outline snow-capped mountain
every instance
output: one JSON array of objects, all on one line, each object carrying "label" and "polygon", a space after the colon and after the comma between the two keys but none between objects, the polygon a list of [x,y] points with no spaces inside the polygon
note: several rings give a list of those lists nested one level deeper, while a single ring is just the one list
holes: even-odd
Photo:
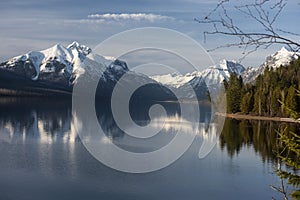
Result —
[{"label": "snow-capped mountain", "polygon": [[126,63],[115,59],[107,59],[102,56],[93,54],[91,48],[79,44],[78,42],[74,42],[66,47],[60,44],[57,44],[50,48],[40,51],[32,51],[26,54],[14,57],[5,62],[0,64],[0,87],[11,90],[23,91],[30,91],[31,94],[35,92],[39,93],[44,91],[44,93],[72,93],[72,87],[77,78],[87,70],[91,70],[92,68],[88,66],[86,60],[91,60],[97,63],[99,67],[104,73],[102,80],[109,82],[116,82],[116,79],[128,71]]},{"label": "snow-capped mountain", "polygon": [[245,69],[243,66],[235,61],[230,61],[223,59],[217,65],[209,67],[202,72],[202,76],[208,86],[213,87],[217,87],[221,84],[223,84],[224,79],[228,80],[230,76],[230,74],[235,73],[238,75],[240,75]]},{"label": "snow-capped mountain", "polygon": [[[68,95],[72,94],[73,86],[79,77],[88,77],[87,81],[94,78],[98,83],[97,91],[96,95],[103,97],[110,97],[115,86],[119,79],[126,73],[129,77],[123,86],[126,93],[126,87],[151,83],[138,92],[137,96],[150,99],[152,98],[156,100],[175,99],[174,95],[164,86],[145,75],[137,73],[128,69],[126,62],[111,57],[94,54],[91,49],[76,42],[74,42],[66,47],[59,44],[47,49],[40,51],[33,51],[26,54],[15,57],[5,62],[0,64],[0,94],[23,95],[53,95],[64,94]],[[99,80],[100,73],[102,75]],[[88,76],[81,76],[84,74]]]},{"label": "snow-capped mountain", "polygon": [[268,56],[263,64],[256,68],[252,67],[247,68],[242,74],[243,81],[246,83],[253,83],[260,74],[263,74],[266,68],[269,67],[269,69],[275,69],[281,66],[285,66],[289,64],[290,62],[299,58],[300,54],[295,52],[289,51],[284,47],[283,46],[280,50],[269,56]]},{"label": "snow-capped mountain", "polygon": [[201,72],[198,72],[196,71],[192,73],[188,73],[184,75],[183,75],[176,73],[161,75],[159,75],[151,76],[152,79],[164,85],[166,85],[171,86],[175,88],[179,88],[184,85],[188,83],[196,77],[201,77]]},{"label": "snow-capped mountain", "polygon": [[0,94],[13,90],[21,93],[28,92],[31,94],[37,94],[62,93],[71,94],[73,86],[77,79],[84,73],[89,72],[92,79],[94,74],[104,73],[100,79],[98,88],[103,96],[109,96],[115,85],[121,76],[127,73],[130,77],[126,84],[145,83],[150,82],[155,84],[145,87],[142,94],[148,97],[152,95],[159,97],[171,98],[171,91],[167,88],[171,88],[177,91],[183,96],[187,98],[192,98],[194,94],[188,91],[191,85],[199,98],[206,96],[208,88],[218,89],[223,83],[224,79],[228,80],[232,72],[242,76],[245,82],[253,82],[259,74],[263,73],[267,66],[273,69],[287,64],[291,61],[299,58],[300,54],[288,51],[284,47],[279,51],[267,57],[265,62],[257,68],[250,67],[246,70],[242,65],[234,61],[222,60],[217,64],[202,71],[197,71],[183,75],[174,73],[170,74],[147,77],[146,75],[139,74],[129,70],[125,62],[112,57],[94,54],[89,47],[82,45],[77,42],[74,42],[66,47],[62,45],[57,44],[50,48],[40,51],[32,51],[26,54],[14,57],[0,64]]},{"label": "snow-capped mountain", "polygon": [[0,65],[2,69],[8,70],[12,72],[19,73],[25,72],[26,77],[34,81],[45,78],[43,76],[51,74],[61,74],[70,79],[71,80],[73,75],[82,67],[81,64],[84,58],[90,53],[91,53],[91,49],[83,45],[78,44],[77,42],[74,42],[67,47],[57,44],[50,48],[40,51],[32,51],[26,54],[15,57],[1,64]]},{"label": "snow-capped mountain", "polygon": [[206,97],[208,89],[212,93],[216,94],[220,87],[223,83],[224,79],[228,80],[231,73],[235,73],[239,75],[246,69],[242,65],[234,61],[229,61],[224,59],[220,61],[217,65],[211,66],[206,69],[202,71],[196,71],[182,75],[175,73],[171,74],[151,76],[151,78],[160,83],[168,86],[173,88],[178,91],[179,94],[188,98],[193,98],[193,93],[188,89],[191,85],[193,89],[198,98],[201,97]]},{"label": "snow-capped mountain", "polygon": [[171,86],[176,88],[180,88],[186,84],[194,85],[199,82],[204,81],[205,81],[206,85],[212,87],[218,87],[222,84],[224,79],[228,80],[230,76],[231,73],[241,74],[245,69],[243,66],[235,61],[230,61],[223,59],[217,65],[211,66],[206,69],[202,71],[197,71],[183,75],[175,74],[177,73],[162,75],[152,76],[151,78],[160,83]]}]

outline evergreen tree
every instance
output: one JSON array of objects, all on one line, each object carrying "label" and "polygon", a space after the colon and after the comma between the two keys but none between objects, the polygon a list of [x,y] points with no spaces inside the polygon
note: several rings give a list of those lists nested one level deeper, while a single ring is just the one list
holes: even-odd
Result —
[{"label": "evergreen tree", "polygon": [[270,110],[270,115],[273,116],[278,116],[282,115],[280,113],[280,106],[281,106],[278,100],[280,96],[280,91],[279,87],[275,87],[277,88],[271,90],[271,94],[269,95],[271,95]]},{"label": "evergreen tree", "polygon": [[239,77],[235,74],[231,74],[229,81],[224,81],[224,85],[226,90],[227,102],[227,111],[231,113],[235,113],[240,111],[246,114],[251,112],[257,115],[263,115],[285,117],[293,117],[284,107],[284,103],[293,110],[300,113],[300,98],[296,95],[296,91],[300,89],[300,58],[293,61],[287,66],[282,66],[276,69],[266,67],[264,73],[258,76],[254,84],[244,85],[241,77]]},{"label": "evergreen tree", "polygon": [[253,108],[253,104],[254,100],[253,94],[250,92],[248,92],[244,95],[243,96],[241,102],[240,108],[242,113],[247,114],[251,112]]},{"label": "evergreen tree", "polygon": [[227,102],[227,112],[234,113],[239,112],[240,110],[240,105],[242,93],[242,87],[243,83],[241,78],[239,77],[234,73],[231,75],[227,85],[227,90],[226,94]]},{"label": "evergreen tree", "polygon": [[296,111],[298,106],[297,104],[297,100],[296,91],[294,87],[292,86],[288,89],[287,96],[285,102],[285,106],[290,109],[286,109],[286,114],[291,117],[295,117],[297,116],[292,116],[292,114],[290,110]]}]

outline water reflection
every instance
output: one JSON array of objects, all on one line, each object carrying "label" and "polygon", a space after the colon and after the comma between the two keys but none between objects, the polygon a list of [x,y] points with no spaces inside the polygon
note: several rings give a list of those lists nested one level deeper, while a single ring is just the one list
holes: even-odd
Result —
[{"label": "water reflection", "polygon": [[276,155],[274,152],[276,149],[276,144],[277,134],[276,130],[281,130],[286,127],[290,130],[299,130],[299,124],[291,123],[280,123],[272,121],[246,120],[242,120],[228,119],[228,117],[225,121],[224,126],[222,133],[220,137],[220,146],[222,150],[226,150],[231,157],[238,155],[241,149],[245,146],[249,147],[252,146],[257,154],[258,152],[263,161],[276,161]]},{"label": "water reflection", "polygon": [[58,141],[67,142],[71,142],[76,140],[75,132],[72,128],[71,105],[70,101],[66,100],[46,99],[37,99],[33,98],[27,99],[2,98],[0,104],[0,140],[11,143],[12,142],[29,142],[33,139],[41,143],[46,143],[50,144]]},{"label": "water reflection", "polygon": [[[193,144],[183,157],[165,170],[158,171],[154,173],[139,175],[130,175],[117,172],[102,165],[87,152],[75,132],[76,119],[72,117],[71,101],[58,99],[16,99],[0,98],[0,198],[17,199],[25,193],[32,199],[61,199],[62,195],[75,199],[159,199],[186,199],[199,199],[199,197],[206,199],[266,199],[277,195],[268,187],[278,179],[272,172],[272,164],[262,164],[261,160],[268,161],[275,161],[271,150],[275,144],[276,134],[275,129],[280,126],[278,123],[258,121],[237,120],[227,119],[217,147],[203,160],[198,160],[199,144]],[[169,117],[163,118],[157,116],[153,121],[152,126],[159,126],[163,120],[165,124],[160,140],[155,142],[154,148],[158,148],[163,145],[179,130],[181,134],[197,133],[196,140],[211,139],[217,129],[215,125],[207,126],[210,116],[210,109],[203,108],[203,113],[198,121],[201,129],[196,129],[193,125],[193,118],[181,119],[176,104],[169,104]],[[102,142],[104,144],[113,142],[118,144],[131,139],[117,127],[107,105],[97,107],[97,117],[107,136]],[[142,125],[149,123],[147,112],[142,111],[148,107],[139,106],[139,112],[133,112],[132,116],[136,122]],[[143,143],[139,144],[148,148],[153,147]],[[252,192],[249,188],[253,188]]]},{"label": "water reflection", "polygon": [[[54,158],[64,153],[66,157],[63,160],[65,163],[64,167],[68,170],[68,173],[75,174],[78,166],[78,150],[76,153],[76,143],[80,143],[80,139],[76,132],[76,124],[82,123],[80,119],[72,116],[71,100],[65,100],[52,98],[46,99],[31,98],[27,99],[18,99],[2,98],[0,105],[0,143],[7,143],[2,148],[10,148],[16,145],[23,144],[20,149],[25,152],[36,156],[25,156],[21,159],[29,160],[34,164],[36,168],[42,170],[44,174],[53,174],[51,166],[55,166],[58,159]],[[199,119],[194,119],[193,114],[187,119],[181,119],[178,104],[174,103],[165,103],[166,110],[169,115],[165,117],[156,116],[151,123],[151,127],[160,127],[163,121],[164,125],[158,136],[140,140],[129,136],[122,131],[116,124],[111,113],[109,102],[104,100],[96,106],[98,120],[107,137],[102,138],[101,145],[105,145],[113,143],[126,150],[133,152],[147,152],[156,150],[168,144],[176,134],[196,134],[200,140],[205,139],[211,141],[216,140],[216,130],[213,123],[209,129],[208,124],[210,116],[210,108],[204,106],[200,109],[204,112]],[[150,119],[148,113],[149,106],[144,104],[140,105],[136,104],[131,113],[132,117],[136,123],[143,125],[148,124]],[[10,165],[14,166],[18,165],[19,160],[14,160],[14,156],[4,155],[0,155],[12,161]],[[61,152],[56,149],[63,148]],[[192,114],[194,109],[191,109]]]},{"label": "water reflection", "polygon": [[[79,140],[74,127],[74,123],[79,123],[77,119],[72,119],[71,106],[71,101],[59,99],[36,99],[32,98],[28,99],[1,98],[0,105],[0,141],[7,143],[16,143],[37,142],[46,144],[61,143],[73,143]],[[244,146],[248,147],[252,146],[257,154],[258,152],[263,161],[275,161],[276,158],[273,152],[276,144],[277,130],[284,126],[276,122],[268,121],[242,120],[226,119],[222,133],[219,140],[219,144],[222,150],[226,150],[230,157],[237,155]],[[199,123],[200,127],[198,130],[193,123],[196,119],[181,119],[177,104],[170,103],[165,105],[169,111],[169,116],[164,118],[156,117],[151,124],[153,128],[160,127],[164,122],[163,132],[168,133],[160,144],[157,143],[156,148],[165,145],[179,130],[181,134],[188,134],[195,133],[204,139],[211,140],[216,137],[214,124],[208,125],[210,118],[210,108],[201,107],[202,113]],[[110,143],[114,141],[128,141],[128,137],[116,124],[111,113],[109,103],[105,102],[97,107],[97,114],[98,120],[107,137],[101,142],[106,143]],[[132,116],[136,123],[140,125],[144,125],[149,123],[148,106],[138,106],[138,112],[132,112]],[[297,124],[287,124],[291,130],[297,130]]]},{"label": "water reflection", "polygon": [[[0,136],[0,140],[4,142],[15,142],[36,139],[40,142],[50,144],[56,142],[74,142],[78,140],[74,126],[74,120],[72,117],[70,100],[54,99],[36,99],[32,98],[28,99],[24,98],[20,99],[16,98],[2,98],[0,104],[0,128],[1,132]],[[153,120],[153,127],[158,126],[161,122],[165,123],[164,130],[170,132],[177,130],[180,127],[184,133],[200,132],[191,124],[198,119],[193,119],[191,114],[189,119],[182,119],[178,110],[178,104],[171,103],[166,105],[169,116],[163,119],[159,116]],[[109,138],[115,138],[122,137],[126,134],[116,125],[111,112],[109,102],[105,101],[97,107],[97,116],[100,124]],[[149,107],[145,106],[139,106],[131,113],[132,117],[136,123],[142,126],[148,124],[150,119],[148,115],[148,111]],[[202,108],[204,114],[201,116],[200,123],[209,122],[210,115],[209,114],[210,108]]]}]

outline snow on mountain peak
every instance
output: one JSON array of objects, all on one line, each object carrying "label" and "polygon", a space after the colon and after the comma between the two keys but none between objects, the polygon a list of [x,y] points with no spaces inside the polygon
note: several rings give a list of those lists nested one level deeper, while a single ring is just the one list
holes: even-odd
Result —
[{"label": "snow on mountain peak", "polygon": [[192,74],[188,73],[184,75],[179,74],[175,73],[171,73],[173,74],[157,75],[149,77],[156,81],[164,85],[169,85],[173,87],[178,88],[182,86],[190,81],[194,78],[196,74],[190,75]]},{"label": "snow on mountain peak", "polygon": [[[51,81],[56,80],[60,81],[63,80],[71,86],[85,70],[90,69],[89,64],[95,62],[98,68],[95,70],[105,71],[105,79],[116,81],[115,77],[118,77],[125,73],[129,70],[126,63],[115,58],[93,54],[91,49],[75,41],[66,47],[60,44],[57,44],[50,48],[40,51],[32,51],[26,54],[15,57],[1,64],[0,68],[16,73],[32,80],[47,80]],[[207,87],[219,88],[223,83],[224,80],[228,80],[232,72],[242,76],[245,83],[249,83],[254,82],[258,75],[263,73],[267,66],[271,69],[276,68],[282,65],[287,65],[291,61],[299,58],[300,53],[292,52],[283,47],[278,51],[267,57],[265,62],[260,67],[256,68],[251,67],[246,70],[241,64],[233,60],[228,60],[224,59],[215,65],[209,67],[202,71],[196,71],[182,75],[177,73],[152,76],[150,78],[164,85],[168,85],[174,88],[184,88],[188,84],[192,85],[195,88],[203,88],[202,85],[204,80]]]},{"label": "snow on mountain peak", "polygon": [[243,66],[234,60],[229,61],[229,60],[224,59],[222,60],[221,60],[217,66],[214,67],[217,68],[226,72],[226,71],[228,72],[227,75],[229,77],[231,73],[241,74],[245,69]]},{"label": "snow on mountain peak", "polygon": [[203,79],[207,85],[219,87],[222,84],[224,79],[229,79],[231,73],[241,74],[245,69],[243,66],[235,61],[229,61],[225,59],[224,59],[219,62],[219,64],[211,66],[201,72],[197,71],[190,73],[184,74],[186,75],[171,74],[152,76],[151,78],[158,82],[162,84],[169,85],[177,88],[198,78],[197,80],[201,80],[199,78]]},{"label": "snow on mountain peak", "polygon": [[300,54],[295,52],[289,51],[284,47],[281,48],[281,49],[272,55],[268,57],[267,58],[265,63],[264,64],[264,65],[268,65],[271,68],[276,68],[282,66],[288,65],[292,60],[298,59],[298,58]]},{"label": "snow on mountain peak", "polygon": [[[14,57],[1,65],[8,69],[12,71],[18,70],[21,66],[25,67],[25,65],[29,66],[28,71],[31,75],[31,80],[38,80],[41,74],[49,74],[51,73],[56,74],[60,74],[63,76],[68,77],[72,80],[78,75],[82,74],[84,70],[84,59],[91,54],[92,50],[88,47],[80,44],[75,41],[67,47],[60,44],[57,44],[51,47],[44,50],[38,51],[32,51],[26,54]],[[113,62],[99,55],[97,62],[104,64],[106,66]],[[94,59],[92,55],[90,59]]]},{"label": "snow on mountain peak", "polygon": [[80,53],[86,56],[87,55],[91,53],[92,51],[92,49],[84,45],[79,44],[77,41],[75,41],[69,45],[68,46],[67,48],[71,50],[75,50],[74,49],[78,51]]},{"label": "snow on mountain peak", "polygon": [[273,54],[268,56],[263,64],[256,68],[250,67],[243,73],[242,72],[242,77],[245,83],[253,83],[260,74],[263,74],[266,68],[269,67],[269,69],[275,69],[281,66],[285,66],[289,64],[290,62],[299,58],[300,54],[300,53],[287,50],[285,47],[282,47],[281,49]]},{"label": "snow on mountain peak", "polygon": [[63,63],[67,60],[71,62],[74,57],[74,56],[71,51],[67,48],[66,48],[60,44],[57,44],[52,47],[41,51],[42,55],[43,53],[45,57],[45,61],[48,60],[56,60]]},{"label": "snow on mountain peak", "polygon": [[202,76],[208,86],[217,87],[218,87],[222,84],[225,79],[228,80],[230,76],[231,73],[235,73],[238,75],[240,75],[245,69],[242,65],[233,60],[231,61],[224,59],[217,64],[218,65],[211,66],[206,69],[202,72]]},{"label": "snow on mountain peak", "polygon": [[284,47],[283,47],[277,52],[284,52],[282,53],[286,52],[290,52]]}]

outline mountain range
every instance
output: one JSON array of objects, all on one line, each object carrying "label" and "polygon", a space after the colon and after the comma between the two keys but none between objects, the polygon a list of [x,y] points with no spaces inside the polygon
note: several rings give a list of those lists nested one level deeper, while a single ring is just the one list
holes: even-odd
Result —
[{"label": "mountain range", "polygon": [[74,42],[66,47],[62,45],[57,44],[50,48],[40,51],[32,51],[26,54],[14,57],[0,64],[0,94],[5,95],[68,95],[72,94],[72,89],[75,82],[82,74],[91,69],[87,60],[97,64],[96,70],[101,70],[103,74],[99,81],[97,94],[103,97],[109,97],[117,81],[126,73],[130,75],[132,82],[144,83],[151,82],[151,85],[145,87],[141,94],[150,98],[156,95],[155,99],[174,99],[171,90],[178,91],[182,97],[189,99],[194,97],[194,93],[192,93],[188,90],[188,86],[192,86],[196,94],[198,99],[205,99],[207,95],[207,87],[217,88],[221,86],[224,80],[228,80],[232,72],[242,76],[245,83],[253,83],[258,75],[264,72],[267,66],[270,68],[276,68],[282,65],[286,65],[291,61],[299,58],[299,53],[290,52],[284,48],[274,54],[267,57],[265,62],[260,66],[256,68],[250,67],[246,69],[240,64],[235,61],[230,61],[224,59],[214,66],[210,66],[203,71],[197,71],[183,75],[177,74],[170,74],[153,76],[149,77],[129,70],[125,61],[99,55],[93,53],[89,47],[82,45],[77,42]]}]

